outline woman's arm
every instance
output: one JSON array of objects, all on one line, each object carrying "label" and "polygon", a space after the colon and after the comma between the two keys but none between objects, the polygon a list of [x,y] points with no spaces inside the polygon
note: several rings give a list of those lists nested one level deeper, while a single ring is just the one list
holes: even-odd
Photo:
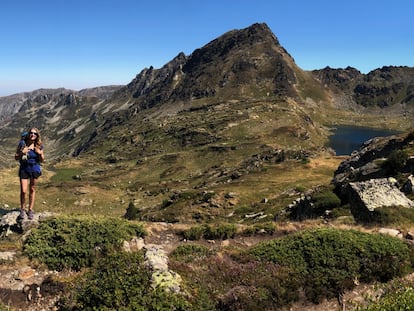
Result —
[{"label": "woman's arm", "polygon": [[42,162],[44,161],[44,156],[43,147],[41,146],[39,147],[34,147],[34,151],[39,155],[39,161]]},{"label": "woman's arm", "polygon": [[26,153],[27,153],[26,145],[23,143],[21,141],[17,147],[15,155],[15,160],[20,160],[23,154]]}]

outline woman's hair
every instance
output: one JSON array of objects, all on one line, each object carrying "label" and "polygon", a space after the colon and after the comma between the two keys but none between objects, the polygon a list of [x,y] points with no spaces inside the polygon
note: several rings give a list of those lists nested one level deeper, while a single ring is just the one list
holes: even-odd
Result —
[{"label": "woman's hair", "polygon": [[40,147],[42,144],[41,136],[40,131],[36,128],[32,127],[34,128],[30,128],[27,132],[29,133],[26,136],[25,140],[26,144],[27,145],[30,139],[30,133],[31,131],[35,131],[37,134],[36,138],[34,142],[34,144],[36,147]]}]

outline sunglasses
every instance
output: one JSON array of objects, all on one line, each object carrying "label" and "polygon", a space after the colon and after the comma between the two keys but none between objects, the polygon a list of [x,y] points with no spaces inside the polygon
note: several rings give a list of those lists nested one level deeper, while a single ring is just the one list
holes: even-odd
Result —
[{"label": "sunglasses", "polygon": [[34,132],[29,132],[30,135],[36,135],[37,137],[38,133]]}]

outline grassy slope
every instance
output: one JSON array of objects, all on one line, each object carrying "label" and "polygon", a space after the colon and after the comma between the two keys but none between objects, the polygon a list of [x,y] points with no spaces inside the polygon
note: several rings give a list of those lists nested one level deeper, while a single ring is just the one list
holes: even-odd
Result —
[{"label": "grassy slope", "polygon": [[[326,103],[285,101],[265,95],[262,99],[250,100],[231,100],[213,103],[200,100],[192,102],[192,109],[179,111],[178,107],[168,107],[174,114],[164,115],[155,108],[128,120],[122,125],[99,135],[103,139],[94,146],[93,152],[82,154],[79,158],[65,159],[58,162],[47,161],[44,166],[44,173],[39,182],[36,209],[75,213],[94,213],[118,216],[123,215],[130,201],[156,220],[194,221],[194,215],[201,215],[200,220],[211,221],[217,219],[237,221],[246,213],[260,211],[274,216],[300,194],[293,189],[308,189],[316,186],[329,184],[335,170],[342,159],[319,153],[320,147],[326,143],[328,130],[323,124],[329,125],[342,123],[378,125],[396,128],[403,126],[393,115],[382,115],[378,123],[378,115],[338,110]],[[311,150],[314,154],[309,163],[292,160],[277,164],[262,162],[257,170],[246,172],[243,166],[246,161],[263,152],[276,149],[293,150]],[[17,176],[17,167],[1,171],[1,203],[17,208],[19,187]],[[205,204],[194,204],[204,192],[214,192],[216,201],[222,203],[223,209],[204,208]],[[166,210],[159,210],[162,203],[178,191],[191,194],[188,200],[178,200]],[[232,172],[240,172],[241,177],[228,182]],[[236,193],[234,200],[225,200],[224,195],[230,192]],[[325,95],[321,92],[311,96],[324,100]],[[259,203],[265,198],[270,201],[264,205]],[[306,98],[306,87],[301,94]]]}]

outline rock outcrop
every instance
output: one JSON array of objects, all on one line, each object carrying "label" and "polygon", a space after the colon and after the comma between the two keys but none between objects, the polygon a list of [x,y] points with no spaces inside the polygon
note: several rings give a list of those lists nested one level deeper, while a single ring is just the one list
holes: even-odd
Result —
[{"label": "rock outcrop", "polygon": [[[349,203],[352,213],[357,220],[370,221],[377,212],[376,209],[383,207],[398,207],[413,208],[414,204],[406,195],[412,194],[413,188],[412,183],[413,179],[412,174],[414,166],[414,160],[411,153],[412,147],[414,143],[414,130],[409,133],[400,136],[378,137],[372,139],[364,143],[360,150],[356,151],[347,159],[341,163],[334,174],[333,183],[335,187],[335,191],[340,197],[343,203]],[[393,176],[398,176],[399,185],[396,180]]]},{"label": "rock outcrop", "polygon": [[396,181],[392,178],[382,178],[380,179],[371,179],[366,181],[356,182],[351,182],[348,187],[349,199],[352,213],[357,220],[370,220],[373,216],[376,209],[383,207],[395,207],[414,208],[414,202],[410,200],[400,191],[396,185]]},{"label": "rock outcrop", "polygon": [[[411,131],[409,134],[399,136],[395,135],[386,137],[376,137],[365,142],[358,151],[356,151],[348,158],[342,162],[334,173],[332,182],[336,188],[338,193],[345,201],[347,196],[347,187],[348,183],[353,182],[363,181],[376,178],[385,178],[393,176],[396,172],[390,169],[390,167],[385,164],[394,151],[406,149],[414,144],[414,131]],[[414,167],[414,160],[411,154],[407,154],[407,158],[403,165],[397,169],[402,173],[409,175]]]},{"label": "rock outcrop", "polygon": [[316,78],[336,94],[346,95],[349,99],[353,103],[363,107],[376,106],[382,108],[400,104],[402,109],[405,109],[407,105],[412,105],[414,101],[413,84],[414,86],[414,68],[399,66],[386,66],[376,69],[366,74],[360,73],[357,69],[350,67],[343,69],[333,69],[329,67],[319,70],[312,71]]}]

